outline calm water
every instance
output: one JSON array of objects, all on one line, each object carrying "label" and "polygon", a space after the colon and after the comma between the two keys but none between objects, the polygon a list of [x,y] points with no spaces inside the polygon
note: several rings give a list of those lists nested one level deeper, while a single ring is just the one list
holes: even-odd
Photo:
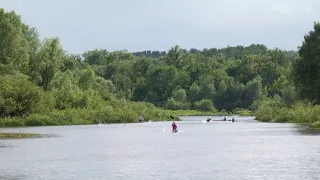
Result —
[{"label": "calm water", "polygon": [[[58,135],[58,137],[18,140],[0,140],[0,146],[7,146],[0,148],[0,179],[77,179],[81,180],[98,179],[108,179],[112,180],[123,179],[141,180],[146,179],[165,180],[169,179],[180,180],[188,179],[205,180],[209,179],[222,180],[228,180],[232,179],[243,180],[279,179],[284,180],[320,179],[320,136],[302,135],[293,124],[281,124],[261,123],[254,121],[252,117],[236,117],[240,122],[235,123],[229,122],[217,122],[205,123],[206,117],[183,117],[184,122],[177,122],[180,133],[171,133],[171,122],[155,122],[139,124],[122,124],[79,126],[45,127],[10,129],[0,129],[2,131],[12,131],[50,133]],[[223,119],[220,117],[214,117],[211,119]]]}]

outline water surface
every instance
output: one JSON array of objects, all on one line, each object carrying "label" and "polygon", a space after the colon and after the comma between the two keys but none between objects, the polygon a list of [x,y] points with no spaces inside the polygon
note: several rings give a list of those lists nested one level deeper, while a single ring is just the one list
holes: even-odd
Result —
[{"label": "water surface", "polygon": [[[180,180],[189,179],[204,180],[211,179],[220,180],[231,179],[244,180],[279,179],[283,180],[320,179],[320,143],[319,136],[304,135],[299,132],[294,124],[284,124],[262,123],[253,120],[253,117],[236,117],[240,122],[233,123],[229,121],[225,122],[218,121],[207,123],[205,121],[207,117],[181,117],[185,120],[177,123],[180,133],[171,133],[171,122],[154,122],[139,124],[121,124],[74,126],[37,127],[0,129],[0,131],[11,132],[52,133],[58,137],[15,140],[0,140],[0,168],[0,179],[77,179],[81,180],[98,179],[131,179],[135,180],[150,179],[164,180],[169,179]],[[212,117],[213,120],[219,120],[224,117]]]}]

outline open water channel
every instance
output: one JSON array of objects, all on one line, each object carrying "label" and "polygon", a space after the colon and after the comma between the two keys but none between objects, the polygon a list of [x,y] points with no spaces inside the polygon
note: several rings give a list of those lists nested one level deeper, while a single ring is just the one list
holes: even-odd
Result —
[{"label": "open water channel", "polygon": [[[191,117],[182,117],[183,121],[176,122],[180,133],[171,133],[171,122],[152,122],[133,124],[109,124],[103,125],[69,126],[10,128],[0,129],[3,132],[29,132],[53,134],[57,137],[11,140],[0,140],[0,179],[39,179],[43,180],[59,179],[96,180],[100,179],[117,180],[124,179],[141,180],[145,179],[149,180],[206,180],[210,179],[219,180],[270,180],[274,179],[289,180],[309,180],[320,179],[320,136],[304,134],[293,124],[262,123],[255,121],[253,117],[235,117],[239,122],[221,121],[206,123],[206,117],[189,116]],[[219,120],[224,117],[212,117],[213,120]]]}]

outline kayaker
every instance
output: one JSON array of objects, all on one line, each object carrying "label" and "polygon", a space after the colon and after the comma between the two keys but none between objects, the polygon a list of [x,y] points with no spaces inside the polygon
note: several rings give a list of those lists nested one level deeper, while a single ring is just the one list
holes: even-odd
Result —
[{"label": "kayaker", "polygon": [[177,131],[177,126],[173,120],[172,127],[172,131]]},{"label": "kayaker", "polygon": [[234,116],[232,119],[232,122],[235,122]]},{"label": "kayaker", "polygon": [[207,122],[210,122],[211,120],[211,118],[207,118]]},{"label": "kayaker", "polygon": [[144,118],[141,114],[139,117],[139,122],[145,121],[144,120]]},{"label": "kayaker", "polygon": [[223,121],[226,121],[226,117],[225,116]]}]

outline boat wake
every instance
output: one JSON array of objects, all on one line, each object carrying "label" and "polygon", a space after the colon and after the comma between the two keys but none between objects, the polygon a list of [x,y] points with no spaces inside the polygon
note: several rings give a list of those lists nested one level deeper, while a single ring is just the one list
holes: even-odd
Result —
[{"label": "boat wake", "polygon": [[167,122],[165,122],[163,130],[163,132],[166,132],[166,128]]}]

